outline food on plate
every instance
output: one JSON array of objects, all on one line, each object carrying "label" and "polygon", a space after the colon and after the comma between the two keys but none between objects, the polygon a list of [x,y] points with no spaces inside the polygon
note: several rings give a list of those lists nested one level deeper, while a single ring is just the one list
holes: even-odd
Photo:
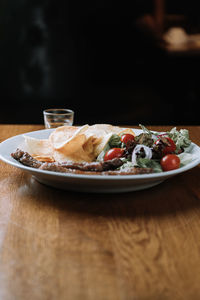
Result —
[{"label": "food on plate", "polygon": [[164,171],[168,171],[172,170],[177,169],[180,167],[180,159],[177,155],[173,154],[168,154],[163,157],[162,158],[160,162],[161,166],[163,170]]},{"label": "food on plate", "polygon": [[[28,149],[30,155],[31,155],[36,159],[40,161],[53,162],[54,160],[54,159],[51,147],[49,140],[45,139],[36,139],[31,137],[25,136],[24,135],[25,142],[24,140],[24,144],[21,148]],[[40,151],[37,150],[40,149]]]},{"label": "food on plate", "polygon": [[14,159],[27,166],[44,170],[66,173],[97,174],[119,175],[130,174],[141,174],[174,170],[182,166],[192,160],[192,155],[189,153],[191,144],[188,130],[182,128],[179,132],[176,128],[164,133],[152,132],[141,124],[142,132],[138,135],[135,134],[133,129],[129,128],[124,129],[120,127],[107,124],[96,124],[94,125],[85,125],[80,127],[72,126],[63,126],[56,129],[50,134],[48,139],[37,139],[24,135],[24,145],[19,147],[16,151],[11,154]]},{"label": "food on plate", "polygon": [[108,174],[108,175],[139,174],[150,173],[153,171],[149,168],[129,168],[128,172],[126,171],[121,171],[117,169],[124,164],[119,158],[115,158],[106,162],[105,161],[99,162],[95,162],[87,163],[89,162],[79,163],[67,162],[60,163],[58,162],[50,163],[38,161],[26,152],[19,149],[17,149],[12,155],[15,159],[24,165],[27,166],[40,169],[41,170],[45,170],[64,173],[69,173],[90,174],[99,174],[103,175]]},{"label": "food on plate", "polygon": [[124,153],[124,149],[122,148],[112,148],[110,149],[106,152],[106,153],[104,157],[104,161],[108,161],[113,159],[114,158],[118,158],[123,157]]},{"label": "food on plate", "polygon": [[123,133],[121,136],[121,139],[120,139],[122,143],[126,144],[130,141],[134,141],[134,136],[131,134],[127,133]]},{"label": "food on plate", "polygon": [[113,126],[108,124],[96,124],[91,126],[85,125],[80,127],[72,126],[63,126],[59,127],[53,131],[50,135],[48,139],[41,140],[35,139],[31,137],[25,135],[24,145],[20,148],[31,155],[36,159],[43,161],[54,162],[52,161],[63,162],[67,161],[78,162],[91,162],[95,160],[98,155],[102,152],[107,144],[117,136],[117,138],[122,134],[128,133],[134,135],[133,129],[123,129],[117,126]]}]

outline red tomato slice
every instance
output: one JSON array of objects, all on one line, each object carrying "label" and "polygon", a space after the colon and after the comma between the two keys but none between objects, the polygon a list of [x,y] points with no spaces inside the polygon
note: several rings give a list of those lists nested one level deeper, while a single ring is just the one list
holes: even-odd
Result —
[{"label": "red tomato slice", "polygon": [[[170,138],[166,136],[163,136],[163,137],[166,141],[167,144],[169,144],[165,146],[162,151],[164,155],[172,153],[176,150],[176,146],[173,140]],[[164,141],[163,140],[163,139],[159,139],[154,143],[157,144]]]},{"label": "red tomato slice", "polygon": [[123,134],[121,137],[121,143],[122,141],[125,145],[128,141],[133,141],[134,140],[134,136],[131,134]]},{"label": "red tomato slice", "polygon": [[120,148],[113,148],[109,150],[108,150],[105,155],[104,157],[104,161],[111,160],[114,158],[118,158],[122,157],[124,153],[124,149]]},{"label": "red tomato slice", "polygon": [[166,155],[161,159],[160,163],[163,170],[164,171],[168,171],[172,170],[177,169],[180,167],[180,159],[177,155],[173,154],[168,154]]}]

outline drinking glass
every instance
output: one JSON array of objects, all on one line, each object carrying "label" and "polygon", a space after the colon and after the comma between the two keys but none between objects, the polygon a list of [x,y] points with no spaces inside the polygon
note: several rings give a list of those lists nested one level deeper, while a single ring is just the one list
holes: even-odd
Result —
[{"label": "drinking glass", "polygon": [[44,124],[46,129],[59,127],[60,126],[69,126],[73,125],[74,117],[74,111],[70,109],[58,108],[53,108],[49,109],[45,109],[43,112],[44,120]]}]

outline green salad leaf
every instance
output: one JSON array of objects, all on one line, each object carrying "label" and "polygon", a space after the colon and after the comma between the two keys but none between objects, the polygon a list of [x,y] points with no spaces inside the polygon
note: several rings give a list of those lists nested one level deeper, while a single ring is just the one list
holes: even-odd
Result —
[{"label": "green salad leaf", "polygon": [[162,172],[162,169],[160,163],[158,161],[146,158],[138,158],[137,161],[137,166],[143,168],[152,168],[154,172]]},{"label": "green salad leaf", "polygon": [[116,135],[118,134],[113,134],[110,138],[108,142],[108,143],[111,149],[112,148],[116,148],[114,147],[120,148],[122,143],[121,140],[120,136]]},{"label": "green salad leaf", "polygon": [[135,141],[139,144],[144,145],[150,147],[152,147],[154,142],[154,139],[153,141],[152,136],[147,133],[141,133],[140,135],[136,136],[135,137]]},{"label": "green salad leaf", "polygon": [[178,131],[175,126],[174,128],[171,129],[171,131],[167,132],[170,138],[175,142],[176,146],[176,151],[178,151],[182,148],[186,148],[190,146],[191,142],[191,141],[189,137],[189,131],[186,129],[181,129]]}]

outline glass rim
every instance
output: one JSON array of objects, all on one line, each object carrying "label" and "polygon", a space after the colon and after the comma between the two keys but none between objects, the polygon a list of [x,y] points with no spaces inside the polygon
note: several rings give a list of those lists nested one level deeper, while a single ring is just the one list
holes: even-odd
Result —
[{"label": "glass rim", "polygon": [[58,108],[51,108],[43,110],[43,114],[46,115],[70,115],[72,114],[73,116],[74,112],[74,111],[70,109]]}]

